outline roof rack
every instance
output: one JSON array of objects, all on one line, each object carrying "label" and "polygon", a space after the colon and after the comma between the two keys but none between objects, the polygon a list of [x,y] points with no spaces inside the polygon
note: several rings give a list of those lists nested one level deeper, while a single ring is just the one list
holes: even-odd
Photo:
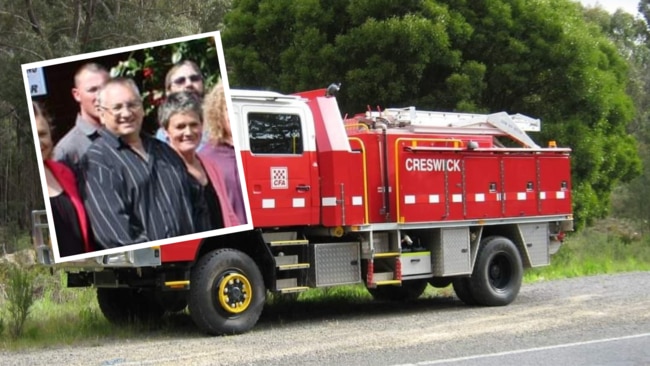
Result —
[{"label": "roof rack", "polygon": [[412,107],[406,108],[390,108],[380,112],[366,112],[366,117],[383,122],[390,126],[408,127],[412,132],[433,133],[481,134],[501,136],[508,136],[529,148],[540,148],[524,131],[540,131],[542,121],[520,114],[509,115],[505,111],[491,114],[477,114],[446,112],[419,111]]}]

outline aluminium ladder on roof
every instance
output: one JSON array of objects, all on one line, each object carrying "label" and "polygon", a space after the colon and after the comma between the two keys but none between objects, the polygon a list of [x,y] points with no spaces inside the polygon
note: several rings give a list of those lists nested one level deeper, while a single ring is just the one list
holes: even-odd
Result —
[{"label": "aluminium ladder on roof", "polygon": [[504,112],[489,114],[477,114],[446,112],[418,111],[413,107],[407,108],[390,108],[380,112],[367,112],[366,116],[370,118],[381,118],[395,124],[408,126],[412,132],[437,133],[505,135],[519,142],[524,146],[530,148],[540,148],[524,131],[540,131],[542,121],[520,114],[510,115]]}]

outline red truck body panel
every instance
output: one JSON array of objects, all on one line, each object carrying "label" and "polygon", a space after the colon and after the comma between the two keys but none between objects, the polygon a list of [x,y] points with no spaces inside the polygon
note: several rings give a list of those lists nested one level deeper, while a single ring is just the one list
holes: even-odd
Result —
[{"label": "red truck body panel", "polygon": [[[552,215],[572,215],[569,149],[548,149],[501,148],[495,146],[493,136],[470,134],[419,133],[403,128],[368,128],[361,116],[343,122],[335,98],[326,97],[323,89],[299,94],[311,112],[317,150],[287,156],[257,155],[246,149],[241,150],[254,228],[269,228],[309,226],[332,227],[387,223],[408,224],[497,219]],[[162,262],[194,261],[201,240],[193,240],[161,247]],[[247,124],[244,113],[236,123]]]}]

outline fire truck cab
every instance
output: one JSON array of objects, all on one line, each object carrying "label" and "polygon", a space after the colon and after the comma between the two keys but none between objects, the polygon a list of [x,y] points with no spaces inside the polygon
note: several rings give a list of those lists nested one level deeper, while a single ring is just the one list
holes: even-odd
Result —
[{"label": "fire truck cab", "polygon": [[[548,265],[567,232],[572,230],[570,148],[539,147],[525,132],[540,130],[540,120],[501,112],[487,115],[420,111],[412,107],[371,111],[343,119],[335,98],[324,89],[290,95],[266,91],[232,90],[231,124],[238,138],[254,230],[60,264],[68,273],[68,286],[96,286],[101,310],[113,322],[159,317],[166,311],[180,311],[187,306],[197,327],[210,334],[229,334],[250,331],[261,314],[268,291],[283,294],[299,293],[312,288],[363,283],[375,299],[393,301],[418,298],[429,284],[438,287],[452,286],[459,299],[470,305],[500,306],[510,304],[519,293],[524,269]],[[41,212],[34,212],[34,240],[40,263],[52,265]]]}]

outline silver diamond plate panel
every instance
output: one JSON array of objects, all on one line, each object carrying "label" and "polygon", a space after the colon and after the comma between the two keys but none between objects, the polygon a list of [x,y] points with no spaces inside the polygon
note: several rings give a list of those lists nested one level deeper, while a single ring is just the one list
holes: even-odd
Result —
[{"label": "silver diamond plate panel", "polygon": [[314,262],[315,272],[314,270],[315,283],[317,287],[345,284],[358,283],[361,281],[360,268],[360,252],[359,243],[354,242],[348,243],[327,243],[314,245]]},{"label": "silver diamond plate panel", "polygon": [[470,241],[468,228],[445,228],[439,230],[439,240],[434,244],[433,257],[433,271],[435,276],[446,276],[462,274],[467,274],[471,272],[470,257]]},{"label": "silver diamond plate panel", "polygon": [[549,240],[549,234],[548,223],[534,223],[532,224],[523,224],[519,225],[519,228],[530,263],[532,267],[550,265]]}]

